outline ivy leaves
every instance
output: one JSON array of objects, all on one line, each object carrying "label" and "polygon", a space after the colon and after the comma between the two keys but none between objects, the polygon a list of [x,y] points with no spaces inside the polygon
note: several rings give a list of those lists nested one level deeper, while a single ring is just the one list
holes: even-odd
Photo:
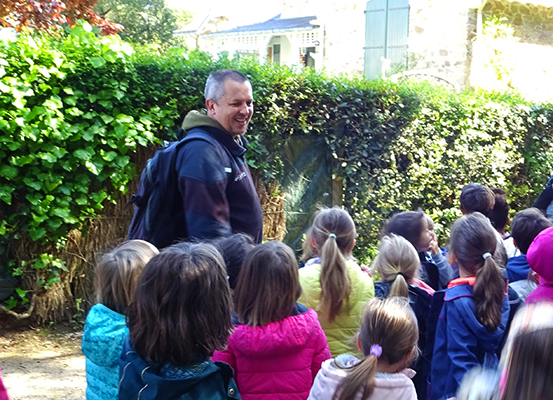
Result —
[{"label": "ivy leaves", "polygon": [[[134,107],[126,93],[136,76],[130,58],[133,54],[132,48],[115,37],[96,37],[85,23],[74,28],[71,34],[62,39],[36,34],[32,37],[21,34],[16,42],[0,42],[0,213],[2,220],[0,227],[0,250],[5,249],[8,244],[25,236],[46,248],[62,243],[70,230],[83,228],[85,220],[99,214],[105,201],[115,201],[119,193],[127,191],[128,182],[137,175],[129,153],[156,140],[154,133],[160,128],[159,107],[153,105],[152,110]],[[65,268],[61,260],[53,259],[51,254],[44,253],[33,260],[18,260],[13,266],[14,274],[25,270],[44,271],[37,275],[37,285],[47,289],[60,280],[59,273]],[[8,307],[28,302],[26,290],[9,300]],[[4,262],[12,256],[3,254]]]}]

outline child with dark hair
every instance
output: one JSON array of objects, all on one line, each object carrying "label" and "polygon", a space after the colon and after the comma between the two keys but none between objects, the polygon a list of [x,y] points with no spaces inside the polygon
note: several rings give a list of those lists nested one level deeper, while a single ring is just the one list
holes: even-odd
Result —
[{"label": "child with dark hair", "polygon": [[534,303],[544,301],[553,301],[553,227],[549,227],[538,234],[528,248],[527,257],[530,268],[539,275],[539,282],[538,286],[526,299],[525,303]]},{"label": "child with dark hair", "polygon": [[530,245],[538,234],[547,228],[553,226],[553,223],[548,219],[536,208],[528,208],[517,213],[511,223],[511,230],[514,243],[520,251],[521,255],[509,259],[506,268],[509,282],[513,283],[519,281],[528,279],[530,271],[530,267],[527,258],[527,253]]},{"label": "child with dark hair", "polygon": [[[474,367],[486,363],[497,363],[497,356],[508,322],[510,307],[506,291],[507,285],[495,258],[497,243],[495,231],[487,219],[481,213],[474,213],[458,219],[453,225],[451,232],[450,261],[457,261],[461,277],[450,282],[446,291],[433,296],[441,301],[441,310],[437,321],[431,373],[430,400],[440,400],[454,397],[465,373]],[[440,303],[436,302],[433,307]]]},{"label": "child with dark hair", "polygon": [[494,192],[495,200],[494,206],[489,216],[490,221],[497,232],[501,235],[506,252],[508,258],[514,257],[520,255],[520,253],[514,244],[512,235],[505,230],[506,225],[509,223],[509,216],[508,216],[510,208],[506,198],[506,193],[503,189],[495,188],[491,190]]},{"label": "child with dark hair", "polygon": [[465,215],[475,212],[479,212],[489,218],[491,212],[494,206],[495,198],[494,192],[487,187],[479,183],[471,183],[463,187],[460,197],[461,212]]},{"label": "child with dark hair", "polygon": [[215,239],[212,243],[220,252],[225,262],[227,270],[228,278],[231,289],[234,290],[237,284],[239,275],[243,262],[247,255],[255,246],[252,236],[240,233],[238,233],[227,237],[222,237]]},{"label": "child with dark hair", "polygon": [[422,268],[421,280],[428,285],[434,290],[444,289],[453,276],[453,270],[440,250],[435,233],[430,228],[429,217],[420,209],[417,211],[408,211],[395,214],[385,225],[383,229],[383,235],[388,235],[393,234],[401,236],[408,240],[415,248],[418,254]]},{"label": "child with dark hair", "polygon": [[331,353],[335,356],[344,353],[355,353],[356,349],[351,339],[360,326],[359,311],[368,299],[374,297],[374,287],[371,277],[362,270],[351,257],[351,253],[355,245],[356,230],[353,218],[344,210],[336,206],[332,208],[324,208],[316,212],[307,237],[311,240],[311,246],[303,247],[312,257],[299,272],[300,281],[303,292],[298,302],[318,312],[322,327],[327,337]]},{"label": "child with dark hair", "polygon": [[[460,204],[462,215],[468,215],[475,212],[479,212],[480,213],[489,219],[495,203],[495,195],[493,191],[487,187],[479,183],[471,183],[463,187],[460,197]],[[508,260],[507,252],[501,234],[494,230],[498,245],[495,254],[495,259],[499,264],[500,268],[504,268]]]},{"label": "child with dark hair", "polygon": [[325,361],[316,378],[308,400],[417,400],[417,395],[412,381],[413,371],[407,368],[416,356],[417,351],[418,331],[416,319],[406,298],[394,297],[385,300],[376,298],[368,302],[364,310],[362,323],[357,338],[357,344],[363,355],[361,360],[349,354],[340,355],[334,359]]},{"label": "child with dark hair", "polygon": [[326,337],[318,321],[316,312],[297,303],[301,290],[298,273],[298,266],[293,251],[283,243],[271,241],[258,246],[246,256],[234,295],[235,305],[234,310],[237,315],[235,322],[236,328],[230,337],[226,351],[215,352],[212,359],[229,363],[235,372],[236,381],[243,400],[266,398],[288,400],[305,400],[308,396],[314,379],[323,361],[331,357]]},{"label": "child with dark hair", "polygon": [[134,296],[137,280],[143,269],[150,259],[158,253],[157,248],[150,243],[140,240],[132,240],[125,243],[103,256],[95,269],[96,276],[95,285],[97,304],[93,306],[87,316],[82,339],[82,351],[86,358],[86,375],[87,381],[86,400],[117,400],[118,392],[119,368],[118,363],[128,329],[125,322],[125,313]]},{"label": "child with dark hair", "polygon": [[167,248],[148,263],[138,281],[135,298],[128,310],[128,320],[129,334],[126,339],[120,361],[119,400],[153,400],[187,398],[192,399],[240,399],[231,367],[224,363],[209,360],[215,350],[224,350],[233,327],[231,319],[231,292],[223,259],[215,247],[209,244],[180,243]]}]

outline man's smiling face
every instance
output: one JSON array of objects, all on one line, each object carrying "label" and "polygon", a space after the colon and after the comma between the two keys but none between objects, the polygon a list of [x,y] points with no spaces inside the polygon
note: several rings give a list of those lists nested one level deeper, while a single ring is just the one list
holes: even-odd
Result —
[{"label": "man's smiling face", "polygon": [[223,86],[224,90],[222,95],[217,102],[211,99],[206,99],[206,105],[208,109],[208,116],[214,119],[233,137],[244,134],[253,114],[253,98],[251,86],[249,82],[238,82],[227,78]]}]

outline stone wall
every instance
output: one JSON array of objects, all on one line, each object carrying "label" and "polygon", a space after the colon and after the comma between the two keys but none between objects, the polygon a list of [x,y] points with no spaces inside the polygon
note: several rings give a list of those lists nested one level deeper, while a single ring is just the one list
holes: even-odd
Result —
[{"label": "stone wall", "polygon": [[505,19],[504,23],[511,25],[514,29],[514,36],[518,38],[521,43],[537,44],[547,46],[553,46],[553,7],[548,8],[544,5],[536,5],[526,3],[496,0],[488,0],[483,8],[482,12],[483,20],[485,21],[493,17],[501,18]]},{"label": "stone wall", "polygon": [[[512,36],[490,42],[489,38],[482,37],[474,43],[479,55],[480,71],[476,71],[471,78],[471,84],[488,89],[497,90],[514,89],[533,101],[551,101],[553,89],[553,82],[549,76],[553,68],[553,7],[546,7],[545,5],[497,0],[488,0],[482,10],[482,18],[484,22],[497,18],[501,24],[511,29]],[[489,59],[493,58],[499,59],[506,75],[499,79]]]},{"label": "stone wall", "polygon": [[473,37],[475,37],[477,20],[475,10],[468,7],[465,1],[453,0],[410,0],[410,8],[408,50],[408,70],[430,70],[462,86],[468,84],[471,66]]},{"label": "stone wall", "polygon": [[[460,85],[466,85],[469,80],[472,44],[476,29],[476,11],[468,8],[464,1],[452,0],[410,0],[409,46],[408,69],[430,70]],[[365,18],[366,0],[305,0],[301,1],[283,0],[283,17],[293,17],[314,14],[325,24],[325,43],[324,66],[332,72],[355,73],[362,73],[365,41]]]}]

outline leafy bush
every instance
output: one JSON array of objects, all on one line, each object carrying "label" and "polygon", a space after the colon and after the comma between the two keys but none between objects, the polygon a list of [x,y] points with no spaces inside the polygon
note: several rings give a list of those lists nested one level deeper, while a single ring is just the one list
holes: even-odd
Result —
[{"label": "leafy bush", "polygon": [[[86,228],[85,220],[99,216],[106,201],[114,202],[138,173],[132,157],[137,148],[172,137],[187,111],[203,107],[203,89],[207,76],[214,70],[231,67],[242,71],[251,78],[256,108],[248,136],[252,147],[248,162],[266,182],[282,181],[286,157],[284,144],[297,135],[321,136],[331,157],[334,179],[343,182],[342,202],[355,219],[359,236],[355,255],[365,261],[373,255],[382,223],[394,212],[422,207],[434,218],[438,231],[444,239],[451,223],[459,214],[458,196],[462,186],[472,181],[502,187],[509,193],[515,211],[531,205],[553,168],[553,106],[531,105],[513,96],[484,93],[453,94],[424,84],[396,84],[353,77],[330,77],[309,69],[298,73],[286,67],[258,64],[251,59],[233,60],[223,57],[215,60],[203,53],[172,49],[160,56],[124,43],[116,37],[96,37],[84,23],[62,39],[21,35],[16,43],[0,43],[0,236],[3,263],[16,275],[41,270],[33,284],[22,288],[8,305],[28,303],[29,292],[46,289],[57,283],[64,263],[51,255],[53,247],[63,247],[69,230]],[[41,244],[43,250],[24,260],[14,254],[13,243],[23,240]]]}]

